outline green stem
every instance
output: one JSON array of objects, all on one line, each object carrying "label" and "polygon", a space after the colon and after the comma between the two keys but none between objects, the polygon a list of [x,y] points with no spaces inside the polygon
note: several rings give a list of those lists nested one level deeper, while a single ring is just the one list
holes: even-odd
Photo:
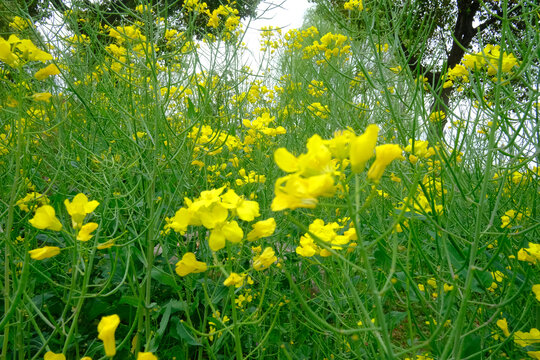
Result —
[{"label": "green stem", "polygon": [[[376,320],[381,330],[379,335],[383,339],[381,344],[386,358],[393,359],[394,357],[391,341],[387,328],[380,293],[377,288],[375,277],[373,271],[365,245],[363,241],[359,238],[358,246],[363,263],[365,267],[367,280],[368,280],[368,285],[372,294],[376,310]],[[360,192],[357,190],[360,186],[360,178],[356,173],[355,178],[355,194],[354,223],[357,234],[361,234],[359,227],[360,221],[359,215],[361,207],[360,204]]]},{"label": "green stem", "polygon": [[240,339],[239,330],[239,326],[237,313],[235,299],[234,287],[230,286],[232,287],[229,287],[229,298],[232,299],[231,304],[232,313],[234,325],[233,334],[234,332],[235,346],[236,356],[237,360],[242,360],[243,358],[242,349]]}]

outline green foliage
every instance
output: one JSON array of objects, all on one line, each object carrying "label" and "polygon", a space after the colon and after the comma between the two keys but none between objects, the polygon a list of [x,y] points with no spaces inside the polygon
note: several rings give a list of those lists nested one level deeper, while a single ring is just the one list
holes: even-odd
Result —
[{"label": "green foliage", "polygon": [[[520,39],[513,27],[515,4],[504,1],[481,4],[479,14],[500,5],[500,40],[466,52],[451,70],[444,66],[445,42],[434,41],[455,15],[454,3],[413,2],[410,14],[399,3],[365,2],[362,9],[345,9],[343,1],[318,7],[308,17],[305,27],[286,32],[273,28],[262,30],[263,73],[240,65],[243,32],[237,21],[241,16],[222,7],[217,19],[192,5],[176,4],[187,21],[159,20],[163,9],[118,5],[117,10],[95,6],[65,14],[55,32],[41,44],[35,26],[18,26],[14,37],[0,40],[0,264],[2,269],[0,335],[2,359],[99,359],[114,347],[117,359],[221,358],[354,359],[430,359],[535,358],[538,348],[539,239],[538,59],[537,4],[521,3]],[[452,97],[442,110],[433,107],[445,82],[451,81]],[[413,20],[431,7],[448,16],[443,23],[430,16],[422,24]],[[106,20],[121,13],[121,22]],[[445,132],[432,132],[434,122]],[[15,15],[29,20],[26,10]]]}]

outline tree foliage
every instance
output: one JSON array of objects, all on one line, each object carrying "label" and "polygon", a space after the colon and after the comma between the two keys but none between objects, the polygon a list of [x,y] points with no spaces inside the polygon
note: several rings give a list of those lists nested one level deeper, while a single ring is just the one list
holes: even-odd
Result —
[{"label": "tree foliage", "polygon": [[[539,28],[538,5],[535,1],[457,0],[402,0],[380,2],[364,1],[364,10],[377,12],[376,22],[366,23],[361,15],[353,20],[349,19],[347,25],[352,26],[359,32],[373,31],[382,39],[393,39],[395,45],[415,77],[422,76],[426,78],[434,97],[432,112],[447,110],[456,87],[443,87],[446,72],[460,63],[466,54],[481,51],[486,44],[501,44],[501,52],[510,48],[512,53],[519,54],[531,45],[531,34],[537,33]],[[324,14],[332,16],[339,14],[346,16],[347,11],[343,7],[344,1],[328,0],[313,0]],[[522,39],[517,42],[509,39]],[[521,85],[515,84],[518,91]]]},{"label": "tree foliage", "polygon": [[[73,12],[83,18],[97,18],[99,24],[113,26],[119,25],[124,20],[131,18],[141,1],[135,0],[102,0],[97,2],[88,0],[76,0],[69,2],[58,0],[30,0],[16,1],[8,0],[0,4],[0,36],[4,36],[10,33],[9,24],[15,15],[26,14],[36,22],[40,22],[49,17],[54,12],[62,13]],[[178,28],[185,28],[189,19],[183,11],[185,0],[157,0],[151,6],[152,11],[160,16],[164,17]],[[221,0],[207,0],[206,3],[209,11],[213,11],[221,5],[227,4],[237,11],[240,18],[244,18],[255,15],[257,7],[261,0],[240,0],[232,2]],[[79,25],[79,29],[71,29],[77,32],[84,32],[84,27]],[[206,24],[197,22],[198,29],[204,28]]]}]

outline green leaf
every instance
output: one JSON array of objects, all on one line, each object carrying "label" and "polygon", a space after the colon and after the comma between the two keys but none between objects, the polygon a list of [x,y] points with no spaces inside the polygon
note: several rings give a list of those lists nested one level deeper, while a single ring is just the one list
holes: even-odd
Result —
[{"label": "green leaf", "polygon": [[202,345],[189,331],[185,326],[183,322],[181,322],[178,318],[174,317],[171,319],[175,326],[172,328],[171,335],[176,338],[179,339],[184,340],[187,344],[195,346],[202,346]]}]

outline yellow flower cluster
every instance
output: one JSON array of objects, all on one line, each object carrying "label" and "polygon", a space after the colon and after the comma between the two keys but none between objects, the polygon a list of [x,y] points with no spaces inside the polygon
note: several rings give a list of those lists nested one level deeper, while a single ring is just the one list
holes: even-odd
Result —
[{"label": "yellow flower cluster", "polygon": [[513,223],[515,224],[522,221],[524,214],[520,212],[513,210],[509,210],[505,212],[505,213],[501,218],[501,228],[506,228],[511,224],[509,223]]},{"label": "yellow flower cluster", "polygon": [[397,208],[399,210],[419,214],[430,214],[435,213],[440,215],[443,211],[443,206],[436,203],[436,199],[440,197],[447,192],[440,180],[434,176],[430,176],[426,174],[422,180],[422,184],[417,186],[417,193],[413,198],[405,197]]},{"label": "yellow flower cluster", "polygon": [[318,242],[324,243],[333,250],[341,250],[346,246],[351,248],[357,245],[355,243],[349,244],[352,241],[357,240],[356,230],[352,227],[348,228],[341,236],[337,232],[343,228],[343,226],[335,222],[325,224],[323,220],[317,219],[309,225],[309,232],[303,235],[300,240],[300,245],[296,249],[296,253],[304,257],[311,257],[315,255],[326,257],[331,255],[330,251],[318,245]]},{"label": "yellow flower cluster", "polygon": [[194,156],[202,152],[208,155],[215,155],[220,153],[223,151],[223,147],[226,146],[229,151],[240,148],[242,145],[242,141],[237,137],[231,134],[228,134],[222,131],[214,131],[210,125],[204,125],[200,127],[194,126],[188,136],[195,143]]},{"label": "yellow flower cluster", "polygon": [[0,61],[12,67],[18,67],[23,63],[29,61],[31,62],[38,61],[45,63],[47,61],[52,60],[52,55],[36,47],[31,40],[18,38],[15,34],[11,34],[7,40],[0,36]]},{"label": "yellow flower cluster", "polygon": [[291,53],[296,50],[303,48],[303,43],[306,39],[310,38],[314,38],[320,34],[317,28],[312,26],[304,30],[292,29],[287,32],[284,36],[281,42],[281,46],[286,47],[286,52]]},{"label": "yellow flower cluster", "polygon": [[446,115],[444,111],[438,111],[431,113],[429,116],[429,121],[434,122],[440,122],[446,118]]},{"label": "yellow flower cluster", "polygon": [[327,89],[324,85],[324,82],[315,80],[312,80],[310,84],[308,86],[308,93],[313,96],[316,97],[320,97],[324,95],[327,91]]},{"label": "yellow flower cluster", "polygon": [[455,81],[460,81],[464,83],[470,82],[469,81],[469,72],[465,66],[460,64],[457,64],[451,69],[447,72],[446,76],[446,80],[444,84],[443,83],[443,88],[448,88],[453,86]]},{"label": "yellow flower cluster", "polygon": [[242,239],[244,234],[242,229],[233,217],[237,217],[242,220],[246,221],[250,221],[259,216],[259,204],[254,201],[247,200],[243,197],[236,194],[234,190],[230,189],[223,195],[225,187],[201,192],[200,196],[192,201],[186,197],[184,200],[186,205],[178,210],[173,218],[166,218],[165,233],[171,229],[180,234],[185,234],[189,225],[198,226],[202,226],[211,231],[208,240],[211,251],[217,251],[225,247],[226,241],[234,243],[239,243]]},{"label": "yellow flower cluster", "polygon": [[[89,241],[94,235],[91,233],[97,229],[98,224],[93,222],[83,224],[86,215],[91,214],[100,203],[96,201],[89,201],[85,194],[79,193],[74,198],[72,202],[66,199],[65,204],[67,210],[71,217],[73,227],[77,232],[76,239],[80,241]],[[43,205],[37,208],[33,217],[29,222],[32,226],[38,229],[44,230],[61,231],[63,226],[56,216],[56,213],[53,207],[49,205]],[[59,247],[47,246],[29,251],[32,259],[41,260],[55,256],[59,254],[61,250]]]},{"label": "yellow flower cluster", "polygon": [[184,254],[181,260],[176,263],[175,271],[179,276],[183,277],[191,273],[199,273],[203,272],[207,270],[207,264],[204,262],[197,261],[194,253],[190,252]]},{"label": "yellow flower cluster", "polygon": [[512,53],[502,52],[500,50],[500,45],[495,45],[489,44],[481,51],[474,54],[467,54],[463,57],[462,64],[467,68],[473,71],[485,70],[489,76],[495,76],[499,71],[500,66],[500,73],[511,73],[514,67],[519,65],[518,61]]},{"label": "yellow flower cluster", "polygon": [[434,148],[429,146],[429,141],[423,141],[419,140],[409,139],[409,144],[404,150],[405,152],[410,153],[409,160],[412,164],[416,164],[420,157],[424,159],[428,158],[436,153]]},{"label": "yellow flower cluster", "polygon": [[15,16],[11,22],[9,23],[9,27],[17,31],[21,31],[33,25],[31,21],[20,17],[19,16]]},{"label": "yellow flower cluster", "polygon": [[351,46],[347,44],[349,40],[347,36],[340,34],[333,34],[330,32],[320,38],[320,42],[315,40],[312,45],[306,46],[303,50],[303,59],[317,59],[316,62],[319,65],[326,63],[333,57],[337,58],[341,58],[347,61],[351,52],[350,50]]},{"label": "yellow flower cluster", "polygon": [[529,248],[523,248],[518,251],[518,260],[522,261],[526,261],[535,264],[539,259],[540,261],[540,244],[537,244],[529,242],[528,244]]},{"label": "yellow flower cluster", "polygon": [[363,4],[362,0],[348,0],[344,5],[344,9],[347,10],[353,10],[362,11],[363,9]]},{"label": "yellow flower cluster", "polygon": [[266,247],[264,251],[259,255],[255,256],[253,259],[253,268],[258,271],[260,271],[266,269],[272,265],[273,263],[277,261],[277,258],[274,251],[271,247]]},{"label": "yellow flower cluster", "polygon": [[334,139],[324,140],[317,134],[313,135],[307,142],[307,152],[297,157],[284,148],[277,149],[274,154],[274,159],[279,168],[290,174],[278,179],[275,184],[275,196],[271,206],[273,211],[301,208],[315,208],[318,202],[318,197],[325,196],[333,196],[336,190],[335,177],[341,176],[343,172],[336,170],[340,162],[344,170],[349,163],[353,172],[358,173],[364,170],[366,164],[373,156],[375,151],[375,160],[369,169],[367,175],[368,179],[376,183],[380,180],[386,167],[394,160],[403,159],[401,146],[393,144],[384,144],[376,147],[378,127],[372,124],[367,127],[366,132],[358,136],[349,130],[335,132]]},{"label": "yellow flower cluster", "polygon": [[329,106],[325,105],[321,105],[321,103],[317,102],[315,103],[309,104],[307,108],[313,115],[322,119],[327,119],[330,112]]},{"label": "yellow flower cluster", "polygon": [[281,134],[286,134],[286,130],[284,127],[280,126],[274,128],[269,126],[275,120],[275,116],[271,117],[269,113],[265,111],[259,116],[255,120],[251,121],[245,118],[242,123],[247,129],[247,133],[244,137],[244,143],[246,145],[255,143],[259,140],[263,140],[265,136],[274,137]]},{"label": "yellow flower cluster", "polygon": [[230,32],[234,31],[238,26],[240,22],[240,18],[238,16],[238,10],[233,8],[228,5],[220,5],[219,7],[210,13],[208,10],[207,14],[209,18],[207,25],[209,27],[217,28],[223,20],[224,18],[224,26],[227,31]]}]

